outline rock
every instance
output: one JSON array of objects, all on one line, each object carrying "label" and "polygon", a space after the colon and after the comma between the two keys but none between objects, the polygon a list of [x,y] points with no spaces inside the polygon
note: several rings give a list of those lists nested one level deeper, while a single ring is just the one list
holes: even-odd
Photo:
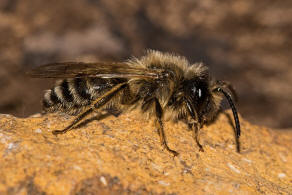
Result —
[{"label": "rock", "polygon": [[268,194],[288,194],[292,192],[292,131],[273,130],[253,125],[241,118],[242,132],[241,141],[241,153],[236,153],[233,128],[230,122],[231,113],[229,110],[226,114],[220,114],[215,122],[203,128],[200,134],[200,139],[205,151],[200,152],[192,136],[192,132],[187,130],[187,126],[180,123],[174,124],[170,122],[165,123],[165,130],[169,147],[181,153],[176,157],[162,149],[158,135],[152,123],[139,113],[133,112],[122,114],[118,117],[111,116],[99,121],[93,121],[79,128],[62,135],[54,136],[51,131],[64,128],[74,118],[63,115],[52,114],[46,115],[37,115],[27,118],[17,118],[10,115],[0,115],[0,194],[104,194],[224,194],[228,193],[245,194],[263,193]]}]

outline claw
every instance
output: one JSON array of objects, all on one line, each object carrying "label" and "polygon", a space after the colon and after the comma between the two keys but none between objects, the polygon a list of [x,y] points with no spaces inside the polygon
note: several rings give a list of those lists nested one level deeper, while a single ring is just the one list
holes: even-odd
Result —
[{"label": "claw", "polygon": [[204,150],[202,146],[200,146],[199,149],[200,152],[204,152]]}]

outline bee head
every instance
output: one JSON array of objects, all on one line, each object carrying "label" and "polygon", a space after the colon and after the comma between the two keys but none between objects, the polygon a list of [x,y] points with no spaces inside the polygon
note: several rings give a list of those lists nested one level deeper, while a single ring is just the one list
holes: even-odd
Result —
[{"label": "bee head", "polygon": [[195,78],[197,79],[193,79],[184,81],[183,86],[186,97],[192,105],[199,115],[201,115],[206,112],[206,105],[208,105],[210,97],[210,93],[208,89],[208,81],[205,79],[201,79]]}]

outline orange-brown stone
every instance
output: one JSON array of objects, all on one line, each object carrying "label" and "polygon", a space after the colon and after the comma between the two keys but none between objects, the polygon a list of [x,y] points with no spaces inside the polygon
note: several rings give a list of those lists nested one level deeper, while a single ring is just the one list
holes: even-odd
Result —
[{"label": "orange-brown stone", "polygon": [[61,115],[38,115],[27,118],[16,118],[10,115],[0,115],[0,193],[21,194],[43,193],[52,194],[74,194],[78,193],[111,194],[153,193],[158,194],[162,193],[191,194],[254,194],[258,193],[275,194],[288,194],[292,192],[292,131],[286,131],[274,130],[249,124],[241,118],[242,131],[241,142],[241,153],[236,153],[233,129],[226,114],[220,114],[215,122],[201,130],[200,139],[205,151],[200,152],[192,136],[192,132],[187,130],[187,126],[180,123],[174,124],[170,122],[165,123],[165,129],[169,147],[181,153],[176,157],[161,148],[159,137],[151,121],[145,120],[143,115],[137,112],[124,113],[118,117],[111,116],[105,119],[89,123],[83,127],[71,131],[63,135],[54,136],[51,132],[56,129],[63,129],[74,118]]}]

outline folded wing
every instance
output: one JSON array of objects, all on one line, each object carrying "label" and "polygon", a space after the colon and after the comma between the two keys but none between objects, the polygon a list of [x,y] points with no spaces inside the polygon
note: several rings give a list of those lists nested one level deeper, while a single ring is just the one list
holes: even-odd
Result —
[{"label": "folded wing", "polygon": [[162,71],[161,69],[149,69],[142,67],[136,66],[132,66],[126,63],[98,62],[94,63],[74,62],[64,62],[60,63],[54,63],[41,66],[37,67],[29,72],[28,73],[31,77],[42,78],[78,78],[87,77],[110,78],[154,78],[152,79],[159,78]]}]

